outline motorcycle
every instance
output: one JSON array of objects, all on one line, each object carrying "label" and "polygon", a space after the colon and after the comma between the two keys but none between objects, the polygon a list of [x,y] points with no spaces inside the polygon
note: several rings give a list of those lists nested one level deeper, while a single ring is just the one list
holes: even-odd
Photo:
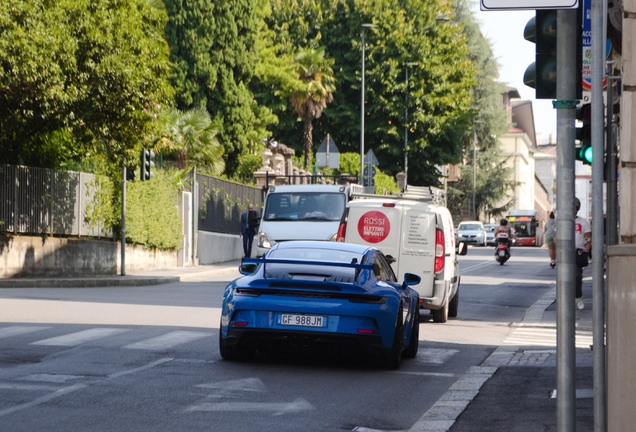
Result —
[{"label": "motorcycle", "polygon": [[503,239],[498,239],[495,255],[496,260],[500,265],[504,265],[504,264],[510,257],[510,251],[507,238]]}]

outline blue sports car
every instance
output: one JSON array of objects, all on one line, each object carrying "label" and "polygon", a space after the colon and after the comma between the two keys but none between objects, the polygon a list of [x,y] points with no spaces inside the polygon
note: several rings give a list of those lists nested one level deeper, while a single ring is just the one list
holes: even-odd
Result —
[{"label": "blue sports car", "polygon": [[416,357],[418,349],[419,327],[419,300],[417,292],[409,287],[420,282],[420,276],[405,273],[403,283],[398,282],[390,265],[391,259],[376,248],[344,243],[312,241],[290,241],[276,244],[262,259],[243,259],[239,270],[244,276],[232,281],[224,291],[219,341],[220,355],[227,360],[241,360],[253,358],[257,351],[302,350],[319,350],[334,349],[338,352],[353,350],[383,357],[387,368],[399,369],[402,357]]}]

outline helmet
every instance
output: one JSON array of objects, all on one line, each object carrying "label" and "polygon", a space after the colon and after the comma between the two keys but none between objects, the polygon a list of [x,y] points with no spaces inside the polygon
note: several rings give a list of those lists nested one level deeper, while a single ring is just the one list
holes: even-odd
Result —
[{"label": "helmet", "polygon": [[502,226],[506,226],[508,224],[508,220],[506,218],[502,218],[500,221],[500,223]]},{"label": "helmet", "polygon": [[576,196],[574,199],[574,200],[576,211],[580,210],[581,205],[579,200]]}]

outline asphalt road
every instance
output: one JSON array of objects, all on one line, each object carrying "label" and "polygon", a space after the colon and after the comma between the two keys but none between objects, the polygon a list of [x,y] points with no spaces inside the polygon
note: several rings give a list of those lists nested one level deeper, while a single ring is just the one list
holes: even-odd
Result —
[{"label": "asphalt road", "polygon": [[555,271],[549,268],[546,249],[513,248],[513,258],[501,267],[493,260],[493,248],[470,247],[467,255],[460,258],[462,270],[459,316],[444,324],[433,323],[431,318],[420,325],[420,351],[416,359],[405,360],[400,371],[387,371],[363,358],[340,358],[336,356],[258,356],[255,361],[236,363],[221,360],[218,350],[218,327],[222,289],[231,277],[218,277],[203,281],[144,287],[72,289],[0,289],[0,422],[2,431],[130,431],[212,430],[217,431],[276,431],[409,430],[471,366],[480,365],[496,348],[506,343],[512,323],[522,321],[527,310],[554,285]]}]

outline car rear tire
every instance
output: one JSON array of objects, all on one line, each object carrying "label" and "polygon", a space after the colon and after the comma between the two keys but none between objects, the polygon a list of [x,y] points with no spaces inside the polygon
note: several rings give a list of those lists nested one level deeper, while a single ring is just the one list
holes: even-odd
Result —
[{"label": "car rear tire", "polygon": [[225,360],[232,361],[237,361],[250,360],[255,357],[255,351],[243,347],[233,346],[228,346],[224,341],[222,335],[222,330],[220,327],[219,334],[219,349],[221,357]]},{"label": "car rear tire", "polygon": [[437,310],[432,310],[433,320],[436,323],[446,323],[448,319],[449,311],[449,301],[447,300],[443,306],[443,307]]},{"label": "car rear tire", "polygon": [[419,305],[415,309],[415,313],[413,319],[413,324],[410,338],[408,347],[403,351],[403,356],[406,358],[415,358],[419,349]]},{"label": "car rear tire", "polygon": [[385,365],[387,369],[396,370],[400,367],[402,358],[403,348],[403,331],[402,312],[402,308],[400,308],[398,314],[392,347],[386,355],[385,360]]}]

